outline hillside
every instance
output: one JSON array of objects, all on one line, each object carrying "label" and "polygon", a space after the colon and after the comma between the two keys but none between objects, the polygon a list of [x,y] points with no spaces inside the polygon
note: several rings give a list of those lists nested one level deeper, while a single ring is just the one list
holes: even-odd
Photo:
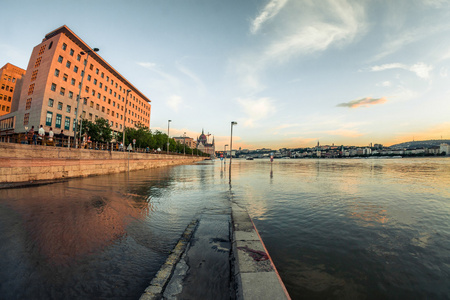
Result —
[{"label": "hillside", "polygon": [[441,139],[443,140],[435,140],[415,141],[411,141],[403,143],[392,145],[388,148],[399,148],[403,149],[404,148],[408,149],[413,148],[428,148],[438,146],[443,143],[450,144],[450,140],[446,139]]}]

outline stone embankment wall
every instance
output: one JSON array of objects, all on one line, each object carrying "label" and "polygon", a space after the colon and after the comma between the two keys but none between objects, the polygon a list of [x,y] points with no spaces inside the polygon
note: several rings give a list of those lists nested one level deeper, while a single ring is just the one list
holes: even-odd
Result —
[{"label": "stone embankment wall", "polygon": [[7,183],[26,182],[42,180],[56,180],[77,177],[82,177],[96,175],[100,175],[153,168],[175,165],[188,164],[206,159],[204,157],[160,154],[134,153],[66,148],[52,147],[37,145],[29,145],[5,143],[0,143],[0,183]]}]

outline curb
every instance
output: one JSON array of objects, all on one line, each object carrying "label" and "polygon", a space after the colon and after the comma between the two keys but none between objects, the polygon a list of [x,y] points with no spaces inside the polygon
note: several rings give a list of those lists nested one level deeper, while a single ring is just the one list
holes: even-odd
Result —
[{"label": "curb", "polygon": [[170,279],[176,266],[185,250],[198,224],[198,219],[194,219],[187,227],[184,232],[180,239],[165,262],[152,280],[149,286],[145,290],[143,294],[141,295],[140,300],[151,300],[162,299],[162,294]]},{"label": "curb", "polygon": [[291,299],[265,246],[254,224],[245,209],[234,203],[232,205],[232,226],[233,232],[232,245],[232,249],[234,256],[234,273],[236,293],[237,299],[241,300],[264,299]]}]

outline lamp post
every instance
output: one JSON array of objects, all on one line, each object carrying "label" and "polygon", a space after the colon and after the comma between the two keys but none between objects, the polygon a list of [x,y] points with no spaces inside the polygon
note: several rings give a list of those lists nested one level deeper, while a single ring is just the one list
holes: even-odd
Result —
[{"label": "lamp post", "polygon": [[231,129],[230,144],[230,171],[231,173],[231,169],[232,155],[232,143],[233,129],[233,125],[237,125],[237,122],[233,121],[231,123]]},{"label": "lamp post", "polygon": [[167,154],[169,154],[169,144],[170,146],[169,140],[170,126],[170,122],[173,120],[168,120],[168,132],[167,147]]},{"label": "lamp post", "polygon": [[82,51],[81,50],[80,55],[83,55],[87,53],[87,57],[85,61],[84,68],[82,74],[80,85],[79,92],[77,96],[77,105],[75,119],[75,124],[74,137],[76,148],[78,148],[78,141],[76,137],[77,128],[78,124],[79,104],[81,97],[82,86],[86,68],[89,56],[91,52],[98,52],[99,50],[99,48],[93,48],[86,51],[87,52]]},{"label": "lamp post", "polygon": [[228,144],[227,144],[225,145],[224,146],[224,165],[226,162],[226,147],[228,147]]},{"label": "lamp post", "polygon": [[[81,142],[82,134],[82,129],[83,117],[81,113],[80,124],[80,135],[79,133],[80,138],[80,142]],[[83,103],[81,107],[81,111],[82,110],[84,102],[84,101],[88,102],[86,101],[90,98],[88,97],[84,97]],[[78,112],[78,109],[77,110]]]},{"label": "lamp post", "polygon": [[126,130],[125,132],[126,124],[125,126],[127,107],[128,99],[128,95],[131,91],[129,88],[126,92],[126,98],[124,110],[124,114],[123,129],[123,150],[125,151],[126,148],[125,143],[125,138]]},{"label": "lamp post", "polygon": [[186,133],[185,131],[183,136],[184,138],[184,144],[183,142],[184,146],[183,152],[185,156],[185,141]]}]

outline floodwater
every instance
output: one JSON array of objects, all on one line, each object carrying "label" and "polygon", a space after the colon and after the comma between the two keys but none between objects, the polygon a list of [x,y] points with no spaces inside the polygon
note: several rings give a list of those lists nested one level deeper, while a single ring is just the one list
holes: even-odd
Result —
[{"label": "floodwater", "polygon": [[0,190],[0,299],[137,299],[165,260],[185,228],[193,218],[209,211],[226,210],[233,201],[247,207],[292,298],[299,299],[450,299],[450,158],[425,158],[420,159],[333,159],[275,160],[272,165],[268,160],[233,160],[231,176],[219,160],[190,165],[71,180],[64,183],[20,189]]}]

